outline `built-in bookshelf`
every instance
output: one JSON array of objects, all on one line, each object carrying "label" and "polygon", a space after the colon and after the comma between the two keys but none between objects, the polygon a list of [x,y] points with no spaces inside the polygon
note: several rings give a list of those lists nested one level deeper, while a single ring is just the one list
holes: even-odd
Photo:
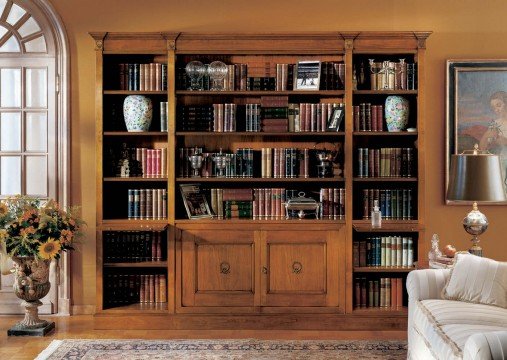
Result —
[{"label": "built-in bookshelf", "polygon": [[[277,323],[279,328],[331,328],[338,323],[349,329],[368,329],[368,319],[381,317],[386,328],[402,327],[406,320],[406,275],[416,267],[420,254],[424,254],[424,107],[424,55],[427,32],[339,32],[333,33],[289,34],[92,33],[97,45],[96,111],[97,147],[97,328],[131,327],[128,317],[136,315],[136,327],[154,328],[153,317],[161,317],[156,328],[206,327],[211,328],[245,328]],[[138,131],[128,130],[124,118],[126,99],[139,96],[139,110],[149,104],[152,113],[150,126]],[[385,116],[388,97],[402,101],[409,110],[408,121],[401,131],[394,131]],[[383,227],[372,229],[370,215],[374,200],[378,200],[383,216]],[[106,320],[115,315],[115,326]],[[220,315],[220,321],[212,321],[213,315]],[[288,320],[296,316],[298,325]],[[236,322],[239,315],[246,321]]]}]

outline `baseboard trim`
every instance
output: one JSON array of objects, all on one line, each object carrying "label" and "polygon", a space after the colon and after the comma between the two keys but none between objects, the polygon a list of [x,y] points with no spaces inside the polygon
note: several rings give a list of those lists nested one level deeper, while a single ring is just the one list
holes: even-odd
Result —
[{"label": "baseboard trim", "polygon": [[93,305],[73,305],[72,307],[71,305],[71,310],[70,314],[73,315],[91,315],[95,314],[95,306]]},{"label": "baseboard trim", "polygon": [[95,314],[94,319],[94,329],[111,330],[115,329],[132,330],[146,329],[161,330],[226,330],[230,329],[245,330],[327,330],[366,331],[374,329],[378,331],[407,331],[407,317],[378,317],[351,315],[329,314],[296,314],[242,315],[200,315],[174,314],[170,315],[150,314]]}]

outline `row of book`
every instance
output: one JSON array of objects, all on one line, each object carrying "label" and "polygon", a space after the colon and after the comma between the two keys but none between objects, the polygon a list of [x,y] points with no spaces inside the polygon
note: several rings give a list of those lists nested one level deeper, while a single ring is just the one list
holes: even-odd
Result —
[{"label": "row of book", "polygon": [[[194,171],[189,160],[190,156],[198,154],[202,155],[202,162],[201,167],[199,170],[199,176],[206,177],[216,177],[219,173],[219,169],[217,169],[216,162],[212,159],[220,153],[212,152],[203,152],[203,147],[186,147],[182,148],[178,148],[178,156],[179,160],[178,177],[182,178],[186,178],[194,176]],[[221,156],[225,156],[227,159],[227,163],[225,168],[223,171],[223,176],[230,178],[241,177],[254,177],[254,161],[256,162],[260,160],[254,160],[254,157],[258,159],[258,155],[255,155],[260,151],[255,151],[251,148],[239,148],[233,153],[221,153]]]},{"label": "row of book", "polygon": [[[139,163],[141,172],[140,174],[136,174],[131,171],[126,171],[124,167],[118,166],[116,176],[121,177],[141,176],[145,178],[156,178],[167,177],[167,148],[158,149],[142,148],[137,147],[128,149],[128,154],[135,154],[134,159]],[[129,167],[133,167],[130,163]],[[125,156],[129,155],[122,155]]]},{"label": "row of book", "polygon": [[384,131],[384,105],[374,105],[370,103],[361,103],[358,105],[353,105],[353,115],[354,131],[368,131],[379,132]]},{"label": "row of book", "polygon": [[[297,211],[286,211],[285,203],[290,199],[297,198],[299,191],[291,189],[279,188],[230,189],[210,188],[211,205],[211,209],[214,216],[219,219],[228,218],[245,218],[257,220],[267,220],[298,219]],[[319,191],[319,201],[320,207],[312,214],[308,215],[314,218],[337,220],[345,218],[345,189],[341,188],[321,188]]]},{"label": "row of book", "polygon": [[201,156],[202,160],[201,167],[197,170],[200,177],[215,177],[219,175],[219,171],[214,160],[215,156],[219,154],[227,158],[226,163],[222,176],[229,178],[262,177],[263,178],[305,178],[316,177],[319,161],[317,156],[318,150],[305,148],[301,149],[293,148],[261,148],[261,150],[255,150],[251,148],[237,148],[234,153],[224,152],[220,153],[212,152],[204,152],[203,147],[186,147],[182,148],[178,148],[178,177],[185,178],[196,176],[189,157],[197,154]]},{"label": "row of book", "polygon": [[162,91],[167,90],[167,65],[160,63],[150,63],[144,64],[136,63],[120,63],[118,66],[118,81],[117,85],[119,90],[138,91]]},{"label": "row of book", "polygon": [[417,64],[404,62],[385,61],[383,62],[375,62],[370,65],[370,80],[371,90],[417,90]]},{"label": "row of book", "polygon": [[371,213],[373,209],[374,200],[378,200],[382,217],[383,219],[402,220],[409,220],[414,218],[413,209],[413,198],[411,189],[379,189],[377,188],[373,189],[363,189],[363,219],[370,219]]},{"label": "row of book", "polygon": [[356,277],[354,280],[354,303],[356,308],[378,308],[396,310],[403,307],[404,294],[403,283],[403,278],[390,278],[382,277],[376,281],[365,277]]},{"label": "row of book", "polygon": [[282,148],[261,148],[261,178],[308,178],[310,171],[310,149]]},{"label": "row of book", "polygon": [[131,262],[160,261],[166,258],[163,253],[163,233],[159,231],[105,231],[103,234],[104,262]]},{"label": "row of book", "polygon": [[363,240],[353,242],[353,263],[354,267],[381,267],[404,268],[409,268],[414,266],[414,242],[412,237],[398,236],[379,236],[375,237],[369,237]]},{"label": "row of book", "polygon": [[357,148],[357,152],[358,156],[357,161],[357,176],[362,178],[375,177],[413,177],[414,152],[416,151],[412,148],[382,148],[378,149],[366,148]]},{"label": "row of book", "polygon": [[137,220],[146,220],[167,219],[167,189],[128,189],[128,219]]},{"label": "row of book", "polygon": [[344,103],[332,102],[334,103],[287,103],[282,106],[272,107],[267,107],[257,103],[239,105],[231,103],[194,106],[178,106],[177,110],[178,118],[178,131],[230,132],[238,131],[257,132],[323,132],[328,131],[331,120],[335,119],[338,126],[332,131],[337,131],[341,126],[343,130]]},{"label": "row of book", "polygon": [[[274,70],[275,76],[268,76],[273,73],[272,68],[264,69],[266,76],[248,76],[248,65],[241,63],[227,64],[227,74],[223,81],[223,87],[225,91],[238,91],[257,90],[280,91],[294,90],[294,79],[297,69],[297,64],[277,63]],[[320,90],[340,90],[344,89],[345,79],[345,64],[341,62],[324,61],[320,63]],[[185,74],[185,69],[182,65],[177,71],[178,89],[189,89],[190,78]],[[211,89],[211,80],[207,70],[201,80],[201,86],[202,90],[207,90]]]},{"label": "row of book", "polygon": [[144,303],[148,304],[167,303],[167,282],[165,274],[137,274],[106,274],[104,281],[104,298],[108,306],[118,306],[136,303]]}]

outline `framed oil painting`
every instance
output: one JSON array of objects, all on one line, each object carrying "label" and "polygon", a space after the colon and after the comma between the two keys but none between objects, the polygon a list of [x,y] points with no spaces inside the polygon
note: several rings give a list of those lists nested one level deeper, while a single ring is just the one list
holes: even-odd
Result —
[{"label": "framed oil painting", "polygon": [[[446,130],[446,165],[445,188],[447,204],[458,204],[447,199],[447,186],[449,179],[449,171],[451,154],[459,154],[466,150],[473,150],[475,144],[478,144],[480,149],[487,150],[492,153],[500,155],[501,162],[503,169],[504,187],[506,183],[507,157],[507,60],[448,60],[447,65]],[[499,204],[506,205],[507,201]]]}]

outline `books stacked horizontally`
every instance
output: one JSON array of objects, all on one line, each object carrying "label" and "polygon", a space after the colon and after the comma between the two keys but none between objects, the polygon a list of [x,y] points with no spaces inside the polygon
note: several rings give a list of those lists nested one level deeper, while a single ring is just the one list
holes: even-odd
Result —
[{"label": "books stacked horizontally", "polygon": [[413,204],[412,189],[363,189],[363,219],[370,219],[371,213],[373,209],[374,200],[378,200],[379,202],[381,214],[383,219],[402,220],[408,220],[413,219],[414,215],[412,212]]},{"label": "books stacked horizontally", "polygon": [[119,306],[128,304],[139,303],[154,304],[167,302],[167,282],[165,274],[141,274],[123,273],[121,274],[106,274],[104,281],[104,299],[107,299],[106,304],[109,306]]},{"label": "books stacked horizontally", "polygon": [[167,193],[166,189],[128,189],[128,220],[154,220],[167,218]]},{"label": "books stacked horizontally", "polygon": [[159,261],[163,260],[162,247],[162,232],[156,231],[105,231],[103,236],[104,250],[104,262],[132,262],[155,261]]},{"label": "books stacked horizontally", "polygon": [[353,267],[370,267],[405,268],[410,268],[414,266],[414,243],[412,237],[392,236],[384,236],[380,237],[369,237],[364,240],[353,242]]},{"label": "books stacked horizontally", "polygon": [[119,90],[138,91],[162,91],[167,90],[167,65],[160,63],[150,63],[146,64],[132,63],[120,63],[118,66],[118,82]]},{"label": "books stacked horizontally", "polygon": [[412,148],[382,148],[378,149],[366,148],[358,148],[357,151],[358,156],[357,160],[357,177],[413,177],[414,149]]},{"label": "books stacked horizontally", "polygon": [[253,194],[252,189],[244,188],[234,189],[211,188],[211,209],[215,217],[219,219],[251,219],[253,215],[252,203],[253,199]]},{"label": "books stacked horizontally", "polygon": [[369,279],[365,277],[356,277],[354,281],[354,303],[356,308],[377,308],[395,310],[403,307],[403,278],[389,278],[383,277],[379,279]]}]

